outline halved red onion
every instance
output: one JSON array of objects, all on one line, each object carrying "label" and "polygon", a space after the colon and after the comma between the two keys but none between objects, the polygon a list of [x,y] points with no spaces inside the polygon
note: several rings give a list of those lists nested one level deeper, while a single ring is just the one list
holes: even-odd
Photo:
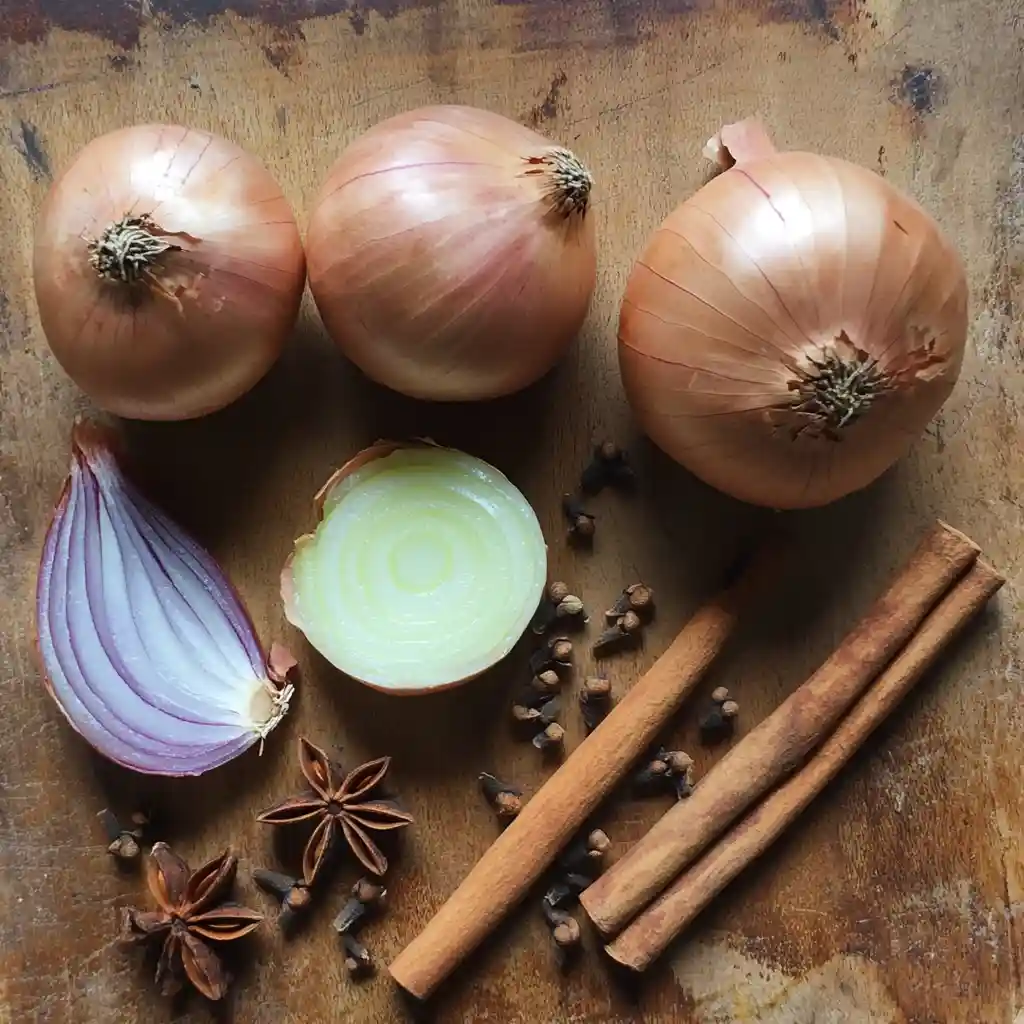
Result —
[{"label": "halved red onion", "polygon": [[110,434],[96,424],[78,423],[72,434],[72,465],[46,535],[37,584],[37,634],[47,688],[74,729],[105,757],[139,772],[162,775],[199,775],[228,761],[266,737],[286,713],[295,688],[286,679],[295,662],[284,648],[274,644],[265,658],[249,616],[235,589],[210,554],[151,502],[125,477],[112,450]]}]

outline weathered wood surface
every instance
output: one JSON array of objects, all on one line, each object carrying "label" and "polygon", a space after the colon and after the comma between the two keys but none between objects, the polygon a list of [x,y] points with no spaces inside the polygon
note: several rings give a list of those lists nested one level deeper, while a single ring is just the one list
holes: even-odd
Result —
[{"label": "weathered wood surface", "polygon": [[[138,962],[112,946],[119,907],[142,896],[139,879],[111,866],[93,816],[100,807],[153,799],[167,816],[163,835],[196,862],[229,843],[241,852],[242,895],[267,907],[225,1020],[380,1022],[403,1020],[405,1013],[386,974],[355,987],[346,978],[329,922],[355,872],[343,877],[305,935],[281,942],[270,905],[249,881],[249,868],[277,862],[271,838],[253,812],[294,789],[296,736],[343,745],[348,758],[395,754],[394,780],[417,819],[390,882],[392,912],[367,932],[367,942],[387,962],[414,935],[495,835],[473,779],[490,768],[534,790],[546,775],[531,748],[509,739],[502,714],[511,668],[462,692],[422,700],[386,698],[340,678],[286,630],[275,576],[293,537],[311,524],[310,498],[327,473],[361,444],[386,434],[427,433],[497,462],[535,502],[552,542],[552,567],[596,607],[638,573],[658,590],[659,618],[645,649],[615,665],[626,686],[674,634],[758,514],[709,491],[637,441],[642,488],[632,500],[601,497],[598,544],[593,556],[571,555],[561,542],[558,500],[597,435],[632,439],[614,360],[615,310],[630,263],[648,233],[708,173],[699,153],[721,120],[761,113],[782,145],[818,148],[877,168],[922,199],[957,239],[966,258],[972,293],[971,347],[961,385],[912,457],[872,488],[836,507],[791,517],[801,536],[798,572],[706,685],[728,683],[752,724],[805,677],[842,636],[934,515],[970,532],[1010,580],[992,612],[763,862],[735,884],[635,992],[611,980],[595,957],[560,978],[536,909],[524,910],[453,981],[436,1005],[437,1020],[568,1024],[571,1021],[1020,1023],[1024,1019],[1024,715],[1021,702],[1022,495],[1024,493],[1024,4],[1021,0],[2,0],[0,4],[0,1020],[118,1024],[213,1019],[198,1000],[165,1006]],[[393,112],[430,101],[477,102],[537,126],[577,149],[593,165],[601,246],[599,292],[579,345],[549,381],[521,396],[484,409],[435,409],[369,387],[330,347],[308,307],[292,346],[269,379],[235,407],[202,423],[124,428],[156,496],[211,547],[237,580],[263,635],[293,642],[302,660],[301,700],[263,756],[242,761],[205,780],[154,785],[112,769],[90,754],[51,706],[34,661],[31,610],[36,560],[51,503],[66,472],[68,425],[87,405],[54,364],[37,324],[29,268],[34,215],[53,174],[93,135],[139,120],[180,120],[233,137],[266,160],[303,218],[331,159],[366,126]],[[656,803],[616,802],[606,826],[622,851],[662,810]],[[673,738],[697,754],[692,721],[681,720]]]}]

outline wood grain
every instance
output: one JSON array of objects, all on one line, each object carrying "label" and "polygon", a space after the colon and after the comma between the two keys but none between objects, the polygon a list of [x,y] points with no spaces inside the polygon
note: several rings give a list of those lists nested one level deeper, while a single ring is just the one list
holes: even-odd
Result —
[{"label": "wood grain", "polygon": [[[699,149],[720,123],[757,112],[780,143],[825,151],[877,169],[921,199],[959,243],[971,275],[971,346],[956,393],[909,458],[868,491],[829,509],[786,516],[799,538],[799,585],[746,628],[702,688],[726,683],[741,701],[741,732],[765,716],[831,652],[936,516],[964,529],[1009,578],[996,606],[758,866],[735,882],[637,991],[622,988],[593,956],[565,977],[556,970],[539,910],[515,914],[436,1001],[436,1020],[528,1024],[826,1020],[1014,1024],[1023,1004],[1024,856],[1021,584],[1024,475],[1024,82],[1019,73],[1024,27],[1022,0],[543,0],[399,0],[294,2],[7,0],[0,9],[0,562],[0,699],[0,1020],[86,1024],[217,1019],[194,1000],[170,1007],[152,993],[144,966],[112,947],[119,907],[142,898],[141,880],[111,866],[93,814],[149,800],[163,815],[161,835],[197,863],[231,842],[241,856],[241,897],[273,910],[248,879],[252,866],[288,864],[253,815],[296,788],[295,735],[343,747],[346,762],[392,752],[395,785],[416,817],[389,884],[391,911],[364,936],[380,962],[389,962],[435,912],[496,835],[474,779],[490,769],[534,793],[552,769],[507,734],[505,710],[517,663],[463,691],[420,700],[375,694],[338,676],[285,627],[275,583],[293,536],[310,528],[312,494],[340,462],[377,437],[424,433],[494,461],[534,502],[551,542],[552,570],[598,609],[638,575],[658,591],[659,615],[641,652],[615,661],[615,684],[628,687],[666,646],[762,515],[707,490],[635,438],[618,382],[613,342],[618,298],[643,239],[708,173]],[[379,118],[435,100],[482,103],[576,148],[598,177],[599,287],[589,320],[565,365],[529,393],[476,410],[409,403],[367,384],[329,345],[308,302],[291,348],[267,380],[240,404],[201,423],[122,428],[152,494],[209,546],[236,580],[264,637],[294,644],[303,666],[295,714],[265,751],[198,783],[146,784],[97,761],[64,724],[42,690],[32,644],[31,603],[40,539],[67,465],[69,423],[87,404],[56,367],[39,329],[29,274],[32,223],[49,181],[93,135],[142,119],[180,120],[225,134],[263,157],[304,219],[328,166],[346,143]],[[270,926],[252,938],[226,1018],[251,1023],[345,1019],[381,1024],[406,1017],[386,973],[359,987],[348,983],[330,925],[355,872],[344,873],[306,932],[285,943]],[[600,436],[634,443],[641,484],[634,498],[600,497],[595,553],[573,553],[561,543],[560,497]],[[617,800],[603,821],[620,854],[664,812],[664,803]],[[709,767],[721,754],[696,748],[693,718],[684,712],[669,739]],[[582,739],[582,724],[567,713],[570,748]]]}]

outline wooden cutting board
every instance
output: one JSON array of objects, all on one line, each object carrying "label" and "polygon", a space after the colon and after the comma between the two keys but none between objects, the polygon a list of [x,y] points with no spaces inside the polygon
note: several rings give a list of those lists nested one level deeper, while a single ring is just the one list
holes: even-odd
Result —
[{"label": "wooden cutting board", "polygon": [[[456,976],[436,1004],[437,1021],[543,1024],[578,1022],[946,1022],[1018,1024],[1023,1020],[1024,858],[1021,576],[1024,475],[1024,81],[1022,0],[309,0],[154,0],[101,5],[93,0],[4,0],[0,13],[0,593],[0,1021],[97,1024],[218,1019],[196,1000],[164,1005],[139,962],[113,947],[120,907],[143,897],[139,876],[114,869],[94,814],[150,801],[164,814],[161,835],[197,863],[229,844],[241,854],[240,895],[269,914],[222,1019],[253,1022],[350,1020],[374,1024],[406,1019],[386,972],[359,986],[348,982],[330,922],[356,872],[344,874],[305,934],[283,943],[269,901],[251,885],[251,867],[277,864],[271,838],[253,814],[296,788],[296,737],[342,746],[347,760],[392,753],[396,784],[417,820],[390,879],[390,913],[365,933],[374,954],[386,964],[428,919],[491,841],[496,828],[474,785],[478,771],[492,770],[535,792],[549,771],[506,730],[507,691],[516,664],[462,691],[420,700],[375,695],[330,670],[284,624],[275,581],[293,537],[311,525],[311,496],[337,463],[379,435],[427,434],[496,462],[533,500],[551,542],[552,569],[596,608],[638,575],[656,588],[660,613],[642,651],[614,663],[615,684],[627,688],[674,634],[761,514],[707,490],[635,436],[618,382],[614,345],[617,304],[629,267],[650,230],[708,174],[699,150],[722,121],[759,113],[783,146],[822,150],[873,167],[920,198],[960,243],[972,289],[970,349],[956,394],[907,460],[871,489],[835,507],[789,517],[801,538],[792,581],[745,631],[704,689],[726,683],[741,702],[741,730],[754,725],[831,650],[936,515],[969,532],[1010,580],[994,608],[765,860],[744,874],[634,992],[615,983],[594,956],[560,977],[536,905],[525,907]],[[596,172],[601,276],[590,318],[565,365],[531,392],[481,408],[440,409],[407,401],[366,383],[331,347],[308,303],[288,354],[260,387],[233,408],[199,423],[123,427],[155,497],[208,545],[237,581],[263,636],[292,643],[301,660],[300,700],[266,750],[199,781],[150,783],[101,763],[67,727],[42,689],[32,643],[32,597],[40,540],[67,465],[71,417],[88,406],[49,356],[31,293],[30,251],[34,217],[51,179],[92,136],[138,120],[180,121],[226,134],[259,155],[280,180],[303,221],[328,164],[361,130],[402,109],[439,100],[483,104],[536,127],[577,150]],[[600,437],[632,444],[641,482],[635,498],[601,497],[595,552],[574,555],[562,544],[559,499]],[[659,802],[619,802],[608,810],[607,827],[620,853],[661,813]],[[720,754],[698,748],[692,715],[682,714],[671,737],[706,769]],[[580,721],[567,713],[570,746],[582,737]]]}]

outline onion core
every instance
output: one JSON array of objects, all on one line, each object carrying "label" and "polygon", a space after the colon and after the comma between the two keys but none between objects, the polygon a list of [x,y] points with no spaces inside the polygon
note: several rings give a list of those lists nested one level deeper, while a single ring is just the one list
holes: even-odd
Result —
[{"label": "onion core", "polygon": [[823,505],[868,485],[905,454],[949,395],[960,372],[967,330],[967,285],[962,259],[934,221],[917,203],[871,171],[842,160],[801,152],[777,152],[756,121],[725,126],[705,151],[731,166],[669,214],[632,270],[620,311],[618,356],[627,397],[641,426],[662,449],[712,486],[748,502],[782,509]]},{"label": "onion core", "polygon": [[315,500],[319,522],[315,532],[299,538],[282,574],[281,587],[287,617],[335,667],[370,686],[393,693],[418,693],[446,688],[478,675],[508,655],[526,629],[541,600],[547,571],[546,546],[535,513],[521,493],[497,470],[473,456],[426,442],[409,444],[380,442],[356,456],[332,476]]},{"label": "onion core", "polygon": [[310,287],[326,328],[343,352],[373,380],[420,399],[465,401],[494,398],[522,389],[547,373],[564,354],[586,316],[597,273],[590,174],[575,155],[533,131],[499,115],[467,106],[437,106],[408,112],[381,122],[350,145],[331,169],[312,212],[307,237]]}]

